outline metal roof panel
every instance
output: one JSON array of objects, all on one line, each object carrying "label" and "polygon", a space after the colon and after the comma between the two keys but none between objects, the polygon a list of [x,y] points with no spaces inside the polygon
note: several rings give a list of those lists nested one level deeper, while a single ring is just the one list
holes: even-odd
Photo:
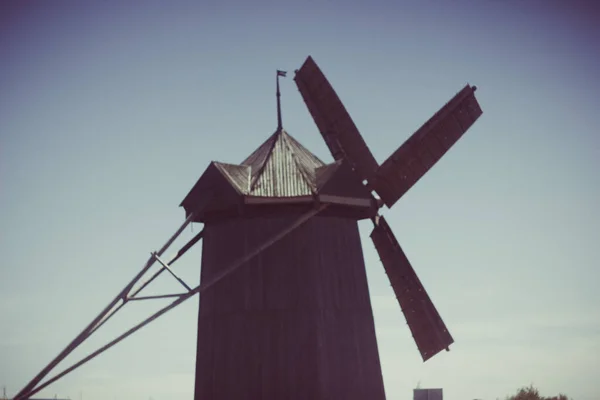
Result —
[{"label": "metal roof panel", "polygon": [[251,166],[251,181],[247,195],[265,197],[295,197],[316,194],[317,187],[316,182],[316,169],[324,165],[324,163],[282,129],[277,131],[272,135],[241,164]]}]

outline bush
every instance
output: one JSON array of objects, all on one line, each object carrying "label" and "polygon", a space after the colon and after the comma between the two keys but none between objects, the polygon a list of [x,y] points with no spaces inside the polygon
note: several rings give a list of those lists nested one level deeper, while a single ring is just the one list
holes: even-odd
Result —
[{"label": "bush", "polygon": [[518,390],[517,395],[508,396],[505,400],[571,400],[564,394],[560,394],[557,396],[548,397],[544,397],[540,395],[538,389],[534,388],[532,384],[528,387],[524,387]]}]

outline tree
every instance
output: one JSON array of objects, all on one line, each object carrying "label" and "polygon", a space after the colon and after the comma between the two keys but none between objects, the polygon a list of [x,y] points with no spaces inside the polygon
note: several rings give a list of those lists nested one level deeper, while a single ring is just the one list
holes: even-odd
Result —
[{"label": "tree", "polygon": [[506,397],[506,400],[570,400],[566,395],[561,393],[557,396],[548,397],[544,397],[540,395],[538,389],[531,385],[528,387],[524,387],[518,390],[517,394],[510,396]]}]

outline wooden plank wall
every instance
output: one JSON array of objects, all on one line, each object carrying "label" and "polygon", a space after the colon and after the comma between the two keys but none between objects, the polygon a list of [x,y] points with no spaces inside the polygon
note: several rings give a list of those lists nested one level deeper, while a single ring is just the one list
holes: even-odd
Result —
[{"label": "wooden plank wall", "polygon": [[[357,222],[350,219],[331,217],[314,217],[305,224],[201,295],[199,310],[195,400],[274,399],[347,399],[385,399],[373,319]],[[207,280],[232,261],[246,254],[276,233],[293,223],[299,215],[277,216],[233,219],[205,225],[201,280]]]}]

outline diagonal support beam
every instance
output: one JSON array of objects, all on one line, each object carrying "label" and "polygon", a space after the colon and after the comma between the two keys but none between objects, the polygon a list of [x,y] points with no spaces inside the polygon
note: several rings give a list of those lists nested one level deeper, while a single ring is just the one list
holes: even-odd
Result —
[{"label": "diagonal support beam", "polygon": [[[101,347],[78,362],[72,365],[27,393],[18,398],[24,400],[29,400],[29,398],[43,389],[66,375],[89,361],[110,348],[167,312],[179,305],[196,294],[199,291],[196,289],[181,296],[176,300],[163,308],[145,320],[139,323],[124,333],[105,345]],[[16,396],[13,400],[17,400]]]},{"label": "diagonal support beam", "polygon": [[[204,228],[192,239],[181,248],[177,253],[167,264],[172,265],[200,240],[203,238]],[[131,294],[129,296],[129,300],[136,298],[139,293],[159,276],[165,270],[162,268],[155,272],[152,276],[146,280],[137,288],[132,290]],[[90,334],[94,333],[96,331],[123,307],[127,302],[123,300],[120,304],[104,317],[93,329]]]},{"label": "diagonal support beam", "polygon": [[[13,400],[20,400],[24,399],[26,394],[32,391],[44,377],[85,340],[93,333],[97,325],[103,321],[109,312],[114,309],[118,302],[125,299],[137,281],[148,271],[155,261],[155,257],[150,257],[142,269],[135,276],[119,293],[84,329],[48,364],[15,396]],[[175,240],[194,218],[195,214],[191,213],[181,226],[167,241],[158,252],[160,256]]]},{"label": "diagonal support beam", "polygon": [[200,292],[203,292],[208,289],[227,276],[240,266],[280,240],[299,227],[311,218],[329,206],[329,204],[321,204],[319,207],[312,210],[303,215],[291,225],[275,235],[251,252],[232,264],[231,266],[222,270],[222,272],[217,275],[212,279],[206,282],[203,282],[200,286]]},{"label": "diagonal support beam", "polygon": [[292,224],[275,235],[251,252],[244,256],[234,262],[211,280],[196,287],[192,290],[179,296],[179,298],[136,325],[127,331],[87,356],[41,384],[38,385],[39,381],[30,389],[25,392],[26,387],[12,400],[28,400],[29,398],[66,375],[115,345],[159,317],[195,295],[195,294],[204,292],[210,288],[266,249],[285,237],[306,222],[311,218],[328,207],[328,204],[322,204],[317,208],[313,209],[304,214]]}]

